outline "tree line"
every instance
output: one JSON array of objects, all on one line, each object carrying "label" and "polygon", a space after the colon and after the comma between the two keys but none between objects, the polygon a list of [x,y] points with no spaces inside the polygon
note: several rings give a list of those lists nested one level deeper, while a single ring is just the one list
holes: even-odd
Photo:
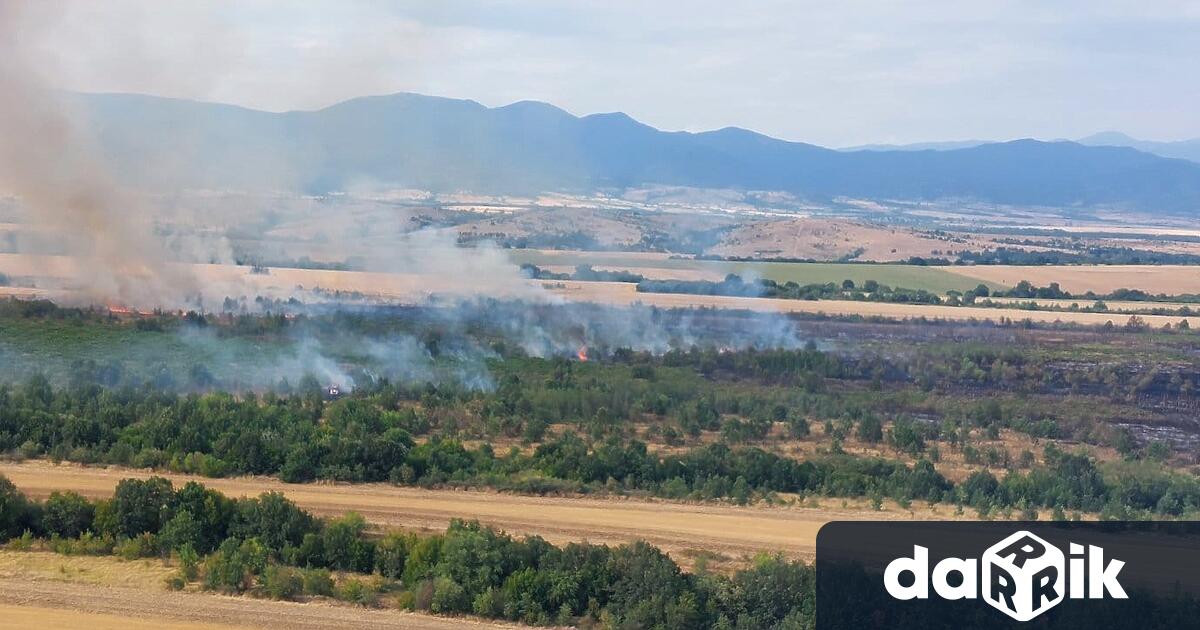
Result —
[{"label": "tree line", "polygon": [[583,543],[554,546],[535,536],[517,538],[474,522],[453,521],[443,534],[421,535],[395,530],[370,535],[363,517],[352,513],[336,519],[316,518],[276,492],[234,500],[193,481],[178,488],[162,477],[120,480],[111,498],[92,501],[72,492],[56,492],[43,502],[31,501],[0,475],[0,542],[14,549],[47,548],[61,553],[173,558],[180,570],[169,582],[176,589],[193,582],[208,590],[299,600],[328,596],[368,606],[387,602],[400,608],[449,615],[468,614],[540,625],[569,624],[582,627],[812,629],[814,572],[808,564],[763,554],[751,566],[728,576],[706,572],[686,573],[668,556],[644,541],[613,547]]},{"label": "tree line", "polygon": [[744,280],[738,274],[728,274],[724,280],[717,282],[705,280],[639,280],[636,291],[650,293],[667,293],[808,300],[828,300],[832,299],[894,303],[933,304],[942,304],[944,300],[941,296],[922,289],[913,289],[894,287],[871,280],[864,281],[860,287],[853,281],[848,279],[838,283],[818,283],[802,285],[793,281],[780,283],[769,279]]}]

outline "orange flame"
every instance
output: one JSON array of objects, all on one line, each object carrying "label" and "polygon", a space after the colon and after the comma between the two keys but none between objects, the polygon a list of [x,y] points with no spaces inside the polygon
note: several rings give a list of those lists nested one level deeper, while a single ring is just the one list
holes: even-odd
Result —
[{"label": "orange flame", "polygon": [[577,351],[576,355],[579,361],[584,362],[588,362],[588,349],[586,345],[580,347]]}]

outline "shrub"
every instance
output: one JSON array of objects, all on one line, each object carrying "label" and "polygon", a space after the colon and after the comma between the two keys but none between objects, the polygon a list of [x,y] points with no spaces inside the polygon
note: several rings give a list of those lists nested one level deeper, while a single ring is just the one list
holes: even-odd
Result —
[{"label": "shrub", "polygon": [[159,536],[164,551],[167,552],[187,546],[193,549],[201,548],[203,535],[202,525],[187,509],[178,511],[175,516],[164,525]]},{"label": "shrub", "polygon": [[414,592],[413,606],[416,610],[423,611],[427,611],[431,609],[434,593],[434,584],[432,580],[423,580],[417,586]]},{"label": "shrub", "polygon": [[132,560],[140,558],[145,558],[157,556],[160,552],[160,544],[158,538],[153,534],[147,532],[136,537],[124,540],[117,545],[115,551],[118,556],[126,560]]},{"label": "shrub", "polygon": [[474,614],[482,617],[493,618],[502,617],[504,614],[504,600],[502,592],[494,588],[489,588],[475,597],[472,606],[472,610]]},{"label": "shrub", "polygon": [[466,612],[470,609],[471,601],[465,589],[452,579],[445,577],[437,577],[433,585],[433,594],[430,606],[430,611],[441,614]]},{"label": "shrub", "polygon": [[204,568],[204,585],[206,589],[229,593],[242,593],[252,585],[254,577],[261,574],[266,567],[268,553],[264,546],[255,539],[240,541],[234,537],[226,540],[206,562]]},{"label": "shrub", "polygon": [[179,564],[179,575],[187,582],[192,582],[197,579],[199,572],[199,554],[189,545],[183,545],[177,549]]},{"label": "shrub", "polygon": [[270,598],[280,600],[291,600],[304,593],[304,579],[297,570],[276,564],[271,564],[266,569],[262,577],[261,584],[263,592]]},{"label": "shrub", "polygon": [[382,576],[392,579],[399,579],[403,575],[409,547],[412,543],[412,537],[398,532],[391,532],[376,544],[374,562],[375,570]]},{"label": "shrub", "polygon": [[106,536],[97,536],[88,530],[75,539],[63,538],[51,538],[51,550],[62,555],[91,555],[96,556],[113,554],[115,546],[114,540]]},{"label": "shrub", "polygon": [[324,569],[308,569],[302,571],[302,586],[304,593],[310,596],[332,596],[334,592],[334,583],[331,575],[329,571]]},{"label": "shrub", "polygon": [[33,527],[36,519],[35,508],[21,492],[6,478],[0,475],[0,542],[16,536],[22,532]]},{"label": "shrub", "polygon": [[171,482],[163,477],[152,477],[146,480],[124,479],[118,483],[112,499],[112,507],[117,536],[133,538],[145,533],[158,534],[167,515],[175,502],[175,495]]},{"label": "shrub", "polygon": [[43,507],[42,523],[46,533],[66,538],[76,538],[85,532],[91,529],[95,512],[95,506],[84,497],[74,492],[62,492],[54,491],[46,501]]},{"label": "shrub", "polygon": [[366,521],[361,515],[350,513],[344,517],[328,522],[322,534],[325,564],[332,569],[365,572],[372,570],[372,545],[361,536],[366,528]]},{"label": "shrub", "polygon": [[375,604],[378,592],[364,581],[357,578],[349,578],[342,581],[337,590],[337,595],[338,599],[363,606],[371,606]]}]

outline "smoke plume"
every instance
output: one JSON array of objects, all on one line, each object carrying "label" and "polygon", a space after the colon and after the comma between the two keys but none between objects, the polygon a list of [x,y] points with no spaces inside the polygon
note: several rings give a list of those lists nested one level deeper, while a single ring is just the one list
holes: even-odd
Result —
[{"label": "smoke plume", "polygon": [[35,10],[36,4],[11,0],[0,0],[0,121],[0,191],[16,196],[33,228],[52,231],[61,237],[76,260],[74,276],[86,300],[139,305],[182,306],[198,286],[185,268],[165,265],[166,257],[153,232],[153,217],[141,198],[122,189],[106,169],[95,143],[40,73],[34,58],[38,34],[45,25],[46,13]]}]

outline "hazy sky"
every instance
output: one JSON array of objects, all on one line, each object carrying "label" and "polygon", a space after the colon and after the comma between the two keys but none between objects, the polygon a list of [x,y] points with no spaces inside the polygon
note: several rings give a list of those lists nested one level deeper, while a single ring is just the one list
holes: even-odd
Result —
[{"label": "hazy sky", "polygon": [[977,138],[1076,137],[1111,128],[1151,140],[1200,137],[1200,1],[984,0],[682,2],[673,0],[542,0],[385,2],[195,1],[33,3],[37,15],[29,16],[28,47],[56,87],[93,91],[131,91],[228,102],[269,110],[310,109],[360,95],[408,91],[474,99],[491,106],[526,99],[546,100],[578,114],[621,110],[659,128],[697,130],[737,125],[788,139],[830,145]]}]

